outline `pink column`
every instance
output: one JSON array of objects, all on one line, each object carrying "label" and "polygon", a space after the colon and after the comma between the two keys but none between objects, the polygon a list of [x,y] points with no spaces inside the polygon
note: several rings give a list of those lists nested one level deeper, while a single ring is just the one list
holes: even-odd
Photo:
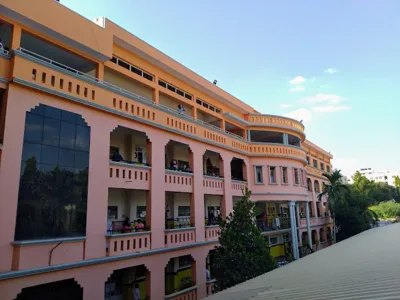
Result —
[{"label": "pink column", "polygon": [[150,289],[150,298],[153,299],[164,299],[165,293],[165,269],[167,262],[169,261],[164,259],[164,257],[161,259],[156,259],[151,262],[152,263],[146,264],[146,266],[150,274],[150,280],[151,284]]},{"label": "pink column", "polygon": [[151,135],[147,134],[151,140],[152,146],[151,178],[150,197],[150,202],[146,205],[150,205],[151,213],[151,230],[152,234],[151,239],[151,245],[152,249],[161,248],[165,247],[164,237],[165,223],[165,146],[169,140],[162,136],[162,132],[158,132]]},{"label": "pink column", "polygon": [[196,238],[196,242],[203,241],[205,240],[205,232],[204,221],[205,217],[204,204],[203,175],[203,155],[206,150],[201,147],[196,147],[193,152],[193,188],[194,208],[195,216]]},{"label": "pink column", "polygon": [[104,257],[106,254],[106,241],[105,237],[107,228],[108,187],[109,173],[109,158],[110,136],[111,131],[116,127],[116,124],[112,124],[104,120],[104,116],[99,114],[91,114],[86,120],[91,129],[89,167],[89,175],[88,192],[87,211],[86,239],[85,252],[85,259]]},{"label": "pink column", "polygon": [[195,273],[195,277],[197,288],[197,299],[203,299],[207,297],[206,275],[206,257],[208,253],[205,249],[200,250],[202,251],[197,251],[191,254],[195,261],[195,270],[193,270]]},{"label": "pink column", "polygon": [[223,217],[225,217],[230,214],[233,210],[232,188],[231,173],[231,161],[233,157],[231,154],[224,154],[226,155],[222,155],[223,163],[224,185],[224,193],[222,201],[222,207],[221,212]]},{"label": "pink column", "polygon": [[13,250],[11,243],[14,239],[18,198],[20,173],[22,153],[26,111],[36,104],[22,101],[18,101],[20,95],[14,85],[10,84],[8,95],[8,100],[4,130],[3,146],[0,167],[0,234],[0,272],[5,272],[11,269]]},{"label": "pink column", "polygon": [[104,299],[105,284],[108,279],[111,275],[111,274],[108,268],[103,268],[99,267],[95,270],[91,270],[89,275],[89,272],[82,272],[74,278],[77,282],[83,289],[83,300]]}]

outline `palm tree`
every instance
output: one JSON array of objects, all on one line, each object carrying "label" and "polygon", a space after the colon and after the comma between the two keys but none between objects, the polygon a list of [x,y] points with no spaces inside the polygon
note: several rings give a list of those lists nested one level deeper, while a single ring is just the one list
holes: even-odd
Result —
[{"label": "palm tree", "polygon": [[343,183],[342,179],[343,177],[340,170],[334,170],[331,174],[327,173],[324,173],[323,176],[326,177],[330,184],[323,184],[323,190],[318,196],[318,200],[321,201],[323,196],[327,195],[328,199],[328,205],[333,221],[334,226],[333,235],[334,243],[336,243],[336,225],[335,220],[336,204],[339,200],[343,192],[347,192],[349,189],[347,185]]}]

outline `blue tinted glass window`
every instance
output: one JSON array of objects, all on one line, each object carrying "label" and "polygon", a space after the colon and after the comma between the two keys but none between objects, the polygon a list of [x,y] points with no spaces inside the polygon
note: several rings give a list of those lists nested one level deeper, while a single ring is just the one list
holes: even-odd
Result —
[{"label": "blue tinted glass window", "polygon": [[22,161],[25,161],[29,159],[34,157],[38,163],[39,161],[40,163],[41,153],[41,144],[32,143],[26,142],[24,142],[23,149],[22,157]]},{"label": "blue tinted glass window", "polygon": [[89,150],[90,136],[90,128],[81,126],[77,126],[76,137],[76,142],[75,149],[78,150],[88,151]]},{"label": "blue tinted glass window", "polygon": [[43,128],[43,144],[48,145],[55,146],[59,146],[60,138],[60,121],[55,119],[45,117],[44,119]]},{"label": "blue tinted glass window", "polygon": [[31,142],[40,143],[42,142],[43,130],[43,117],[41,116],[30,113],[27,113],[26,116],[25,127],[24,140],[27,141]]},{"label": "blue tinted glass window", "polygon": [[90,136],[90,129],[80,115],[43,105],[39,105],[26,114],[26,122],[22,155],[16,227],[15,232],[15,240],[43,239],[63,237],[84,236],[86,232],[86,217]]},{"label": "blue tinted glass window", "polygon": [[50,164],[56,166],[58,163],[58,155],[59,149],[60,148],[51,146],[43,145],[42,148],[41,154],[41,158],[40,162],[46,164]]},{"label": "blue tinted glass window", "polygon": [[48,106],[45,106],[45,116],[57,119],[61,119],[61,111],[60,109]]},{"label": "blue tinted glass window", "polygon": [[59,149],[59,165],[63,167],[67,167],[74,168],[75,164],[75,151],[70,149],[60,148]]},{"label": "blue tinted glass window", "polygon": [[61,120],[75,124],[76,124],[78,116],[77,114],[66,111],[62,111],[61,114]]},{"label": "blue tinted glass window", "polygon": [[75,147],[76,127],[76,126],[77,125],[63,121],[61,123],[60,142],[60,147],[71,149],[74,149]]}]

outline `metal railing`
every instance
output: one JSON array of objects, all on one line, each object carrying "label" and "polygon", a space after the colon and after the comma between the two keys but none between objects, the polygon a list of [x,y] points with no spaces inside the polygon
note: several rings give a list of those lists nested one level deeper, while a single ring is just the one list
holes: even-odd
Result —
[{"label": "metal railing", "polygon": [[[72,73],[85,78],[95,83],[99,83],[104,85],[114,90],[130,95],[143,101],[149,102],[164,109],[174,113],[174,114],[178,114],[194,121],[219,131],[227,134],[241,140],[248,141],[242,137],[238,135],[222,129],[216,126],[201,120],[193,118],[194,117],[184,114],[179,114],[177,110],[161,104],[156,103],[152,100],[130,91],[115,85],[103,80],[99,80],[99,79],[86,73],[80,71],[58,62],[53,60],[21,47],[15,50],[15,51],[23,53],[48,63],[58,68]],[[2,50],[7,54],[10,53],[6,50]]]}]

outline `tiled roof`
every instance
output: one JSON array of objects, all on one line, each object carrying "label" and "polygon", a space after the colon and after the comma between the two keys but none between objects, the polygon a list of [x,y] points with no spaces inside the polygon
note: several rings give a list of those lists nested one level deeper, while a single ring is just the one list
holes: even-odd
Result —
[{"label": "tiled roof", "polygon": [[339,299],[343,300],[356,299],[384,300],[395,299],[400,299],[400,223],[372,229],[330,247],[324,249],[276,270],[243,283],[206,299],[240,300],[249,299],[253,300],[266,299],[296,300]]}]

